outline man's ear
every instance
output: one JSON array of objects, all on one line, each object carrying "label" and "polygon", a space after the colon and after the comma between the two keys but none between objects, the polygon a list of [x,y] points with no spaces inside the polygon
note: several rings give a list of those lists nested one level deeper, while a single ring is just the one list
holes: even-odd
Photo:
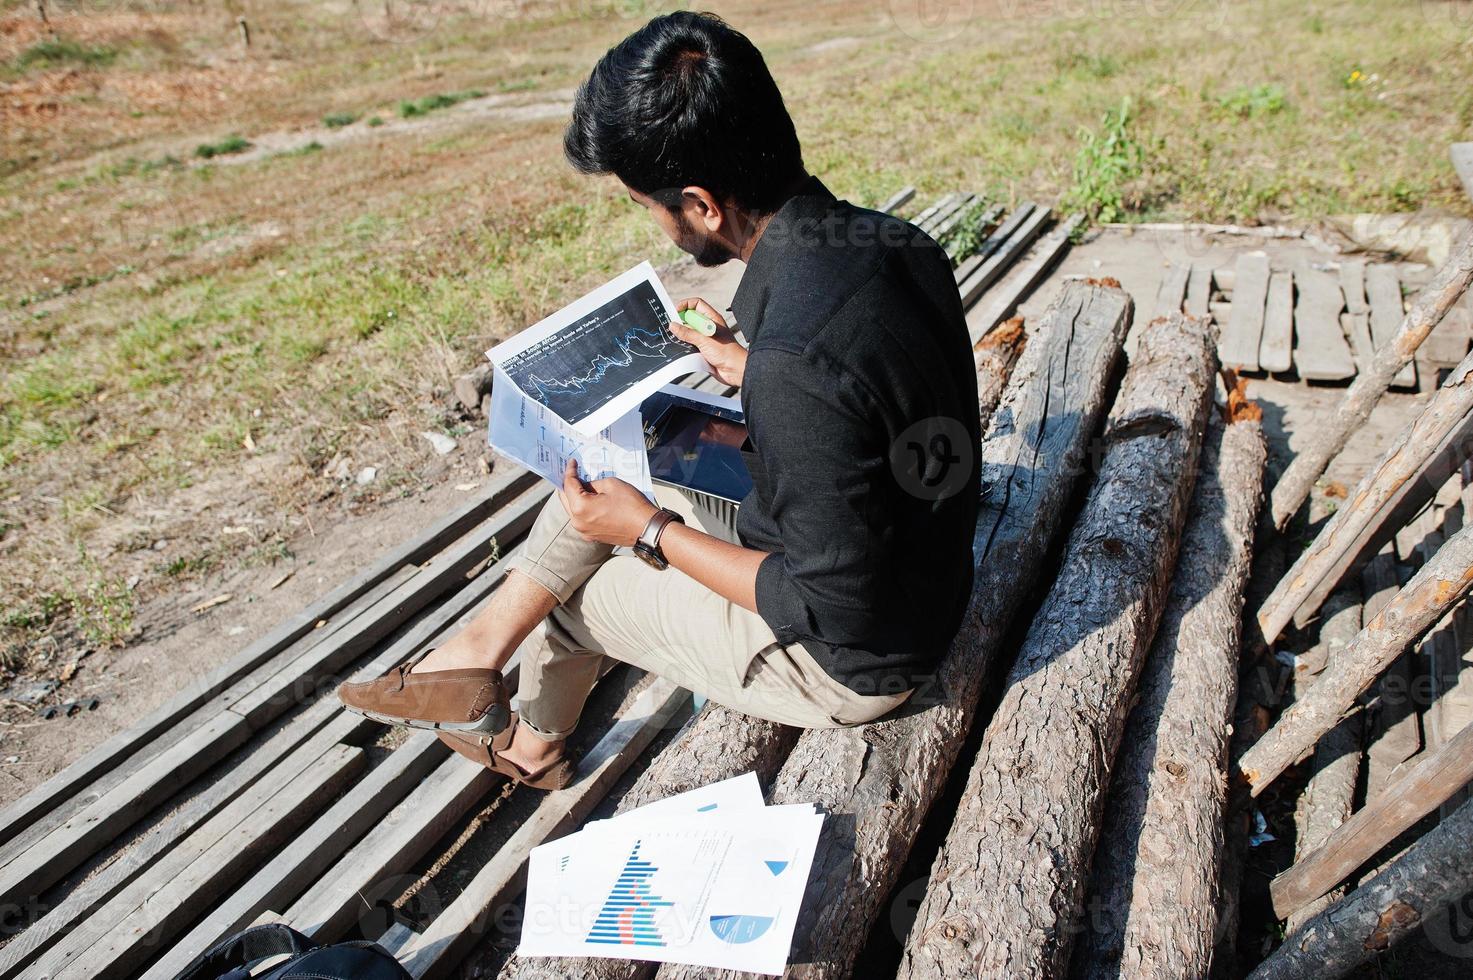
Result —
[{"label": "man's ear", "polygon": [[708,233],[715,233],[721,230],[727,222],[727,207],[703,187],[692,185],[683,188],[681,193],[683,206],[693,219],[700,222]]}]

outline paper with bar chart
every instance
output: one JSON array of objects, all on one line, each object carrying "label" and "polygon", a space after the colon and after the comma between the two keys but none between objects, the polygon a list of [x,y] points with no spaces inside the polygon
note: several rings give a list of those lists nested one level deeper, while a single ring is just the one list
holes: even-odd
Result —
[{"label": "paper with bar chart", "polygon": [[585,435],[592,435],[637,408],[643,399],[669,381],[686,374],[710,370],[694,347],[675,338],[668,326],[675,313],[674,306],[649,262],[644,262],[487,352],[487,356],[525,396],[543,405]]},{"label": "paper with bar chart", "polygon": [[593,956],[683,963],[777,975],[785,968],[822,821],[811,806],[741,808],[722,814],[720,806],[706,813],[682,813],[668,809],[636,819],[638,811],[595,824],[578,833],[533,850],[530,862],[525,916],[518,954],[525,956]]}]

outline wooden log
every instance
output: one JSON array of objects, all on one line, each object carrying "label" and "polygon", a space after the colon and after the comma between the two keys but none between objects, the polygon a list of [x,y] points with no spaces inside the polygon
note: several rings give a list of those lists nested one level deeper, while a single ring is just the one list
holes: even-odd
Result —
[{"label": "wooden log", "polygon": [[924,231],[932,225],[937,214],[943,209],[953,205],[960,195],[956,193],[949,193],[936,200],[933,204],[924,209],[911,220],[911,224]]},{"label": "wooden log", "polygon": [[1117,750],[1140,669],[1161,614],[1170,581],[1215,377],[1217,337],[1207,321],[1177,314],[1146,326],[1107,424],[1101,468],[1068,544],[1057,579],[1029,630],[970,774],[956,818],[939,854],[903,955],[898,977],[1062,976],[1067,967],[1088,870],[1101,823],[1107,774]]},{"label": "wooden log", "polygon": [[498,851],[448,907],[398,951],[398,958],[415,979],[448,977],[467,951],[478,941],[494,909],[515,897],[524,885],[527,858],[534,847],[577,826],[689,698],[689,694],[668,680],[656,677],[578,765],[572,782],[564,789],[546,793],[535,812]]},{"label": "wooden log", "polygon": [[1111,788],[1091,878],[1088,925],[1076,951],[1072,976],[1082,978],[1157,978],[1206,977],[1216,937],[1230,723],[1237,691],[1243,593],[1249,573],[1267,449],[1259,419],[1249,417],[1229,425],[1213,420],[1202,449],[1202,463],[1166,608],[1145,666],[1139,701],[1131,713],[1111,780]]},{"label": "wooden log", "polygon": [[1364,883],[1293,934],[1254,971],[1250,980],[1329,980],[1346,975],[1384,951],[1473,890],[1473,850],[1467,843],[1473,836],[1473,802],[1469,802],[1421,838],[1370,883]]},{"label": "wooden log", "polygon": [[1427,484],[1417,479],[1430,465],[1454,452],[1466,451],[1452,440],[1473,413],[1473,357],[1467,358],[1446,384],[1374,464],[1255,614],[1264,638],[1272,642],[1328,578],[1337,580],[1368,546],[1378,526],[1386,527],[1385,518],[1400,497],[1420,489],[1431,494],[1440,483]]},{"label": "wooden log", "polygon": [[1292,273],[1287,271],[1270,273],[1265,303],[1264,323],[1259,352],[1259,365],[1262,370],[1275,373],[1287,372],[1292,366],[1293,308],[1294,283]]},{"label": "wooden log", "polygon": [[1473,526],[1450,538],[1379,614],[1368,622],[1349,647],[1342,667],[1326,671],[1310,691],[1282,714],[1277,723],[1243,757],[1240,768],[1256,796],[1282,772],[1302,758],[1327,731],[1335,726],[1356,700],[1405,649],[1451,609],[1473,584]]},{"label": "wooden log", "polygon": [[[998,248],[969,276],[959,285],[964,307],[971,307],[986,290],[990,289],[1029,248],[1042,231],[1052,214],[1048,207],[1031,207],[1027,216]],[[967,316],[974,344],[989,327],[978,329],[973,318],[978,312],[976,308]]]},{"label": "wooden log", "polygon": [[[1296,820],[1297,828],[1295,859],[1298,863],[1322,845],[1352,814],[1359,780],[1362,751],[1363,714],[1355,713],[1341,721],[1316,746],[1313,771],[1301,796]],[[1349,644],[1360,631],[1362,608],[1357,595],[1348,589],[1335,593],[1326,607],[1326,616],[1321,628],[1319,645],[1325,648],[1325,669],[1336,670],[1342,662]],[[1330,892],[1291,910],[1280,906],[1278,912],[1288,919],[1288,931],[1294,931],[1344,893]],[[1315,678],[1306,678],[1311,685]]]},{"label": "wooden log", "polygon": [[1424,754],[1390,788],[1346,820],[1325,839],[1274,880],[1270,890],[1275,908],[1282,916],[1330,893],[1387,845],[1473,780],[1473,727],[1465,729],[1443,745]]},{"label": "wooden log", "polygon": [[[1270,272],[1268,257],[1260,251],[1239,255],[1233,275],[1233,300],[1220,346],[1220,358],[1224,367],[1252,372],[1259,371],[1259,352],[1264,323],[1265,308]],[[1225,270],[1219,270],[1216,277],[1221,281]]]},{"label": "wooden log", "polygon": [[1075,213],[1038,242],[1027,262],[1017,267],[1003,283],[989,296],[986,304],[973,309],[967,315],[969,334],[974,345],[1013,314],[1017,306],[1035,287],[1067,248],[1074,232],[1082,225],[1084,218],[1081,213]]},{"label": "wooden log", "polygon": [[1300,377],[1309,380],[1341,380],[1355,376],[1356,365],[1340,324],[1340,315],[1344,306],[1343,296],[1336,280],[1327,273],[1305,266],[1296,271],[1297,300],[1295,306],[1295,335],[1294,360]]},{"label": "wooden log", "polygon": [[312,632],[321,621],[330,619],[406,564],[421,564],[537,481],[537,477],[521,467],[510,467],[482,491],[402,546],[396,547],[362,573],[315,602],[248,647],[226,664],[191,683],[136,725],[113,736],[0,812],[0,841],[8,841],[61,802],[92,785],[101,776],[116,769],[124,760],[157,744],[168,730],[187,718],[196,729],[217,713],[207,709],[210,700],[299,640]]},{"label": "wooden log", "polygon": [[1169,265],[1165,274],[1158,286],[1153,307],[1153,317],[1161,317],[1182,312],[1190,275],[1190,265],[1174,262]]},{"label": "wooden log", "polygon": [[[1409,362],[1422,342],[1473,281],[1473,232],[1469,232],[1405,315],[1391,339],[1380,342],[1372,365],[1357,377],[1337,406],[1334,417],[1316,430],[1313,437],[1302,448],[1273,489],[1271,510],[1274,526],[1282,529],[1299,508],[1330,462],[1343,448],[1351,433],[1365,424],[1375,404],[1402,367]],[[1367,289],[1372,308],[1372,331],[1377,331],[1377,299],[1372,289],[1374,267],[1367,270]]]}]

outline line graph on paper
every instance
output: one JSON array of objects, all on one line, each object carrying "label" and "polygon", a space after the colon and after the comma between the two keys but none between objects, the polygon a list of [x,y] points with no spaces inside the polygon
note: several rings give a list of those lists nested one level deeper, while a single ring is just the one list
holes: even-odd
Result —
[{"label": "line graph on paper", "polygon": [[573,323],[501,362],[500,366],[525,395],[547,406],[552,412],[569,423],[578,423],[660,368],[694,352],[695,348],[675,338],[669,331],[666,311],[650,282],[643,280]]}]

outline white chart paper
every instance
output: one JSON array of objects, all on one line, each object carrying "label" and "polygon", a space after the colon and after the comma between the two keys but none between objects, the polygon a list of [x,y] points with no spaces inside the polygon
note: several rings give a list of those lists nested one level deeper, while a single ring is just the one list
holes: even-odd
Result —
[{"label": "white chart paper", "polygon": [[592,956],[686,963],[775,975],[784,971],[823,818],[808,807],[771,807],[734,814],[647,814],[633,821],[628,814],[534,849],[530,859],[525,919],[518,954],[525,956]]},{"label": "white chart paper", "polygon": [[653,500],[653,489],[638,407],[592,436],[583,435],[550,411],[546,406],[527,398],[496,368],[493,383],[487,441],[499,452],[517,460],[561,489],[565,465],[570,458],[577,462],[580,476],[585,482],[612,476],[625,480]]},{"label": "white chart paper", "polygon": [[585,436],[592,436],[639,407],[642,401],[668,381],[693,372],[709,372],[709,368],[695,348],[675,338],[667,325],[677,315],[672,302],[649,262],[644,262],[487,352],[487,356],[529,399],[542,404]]}]

